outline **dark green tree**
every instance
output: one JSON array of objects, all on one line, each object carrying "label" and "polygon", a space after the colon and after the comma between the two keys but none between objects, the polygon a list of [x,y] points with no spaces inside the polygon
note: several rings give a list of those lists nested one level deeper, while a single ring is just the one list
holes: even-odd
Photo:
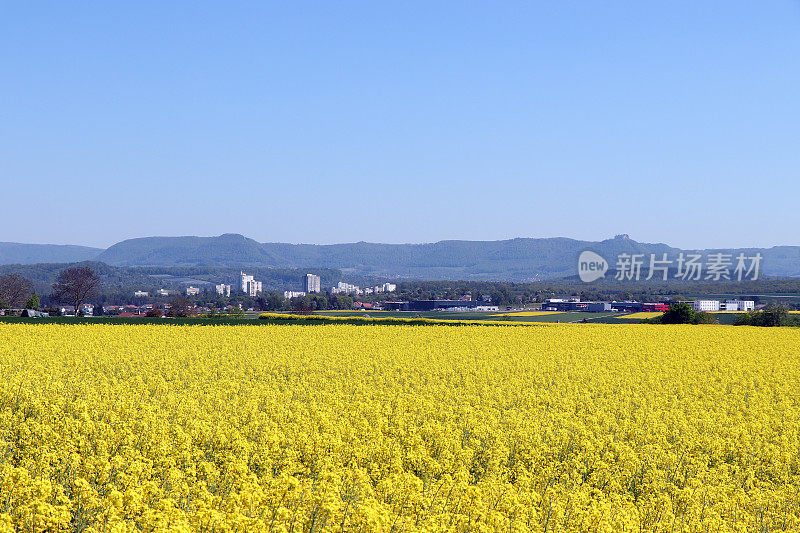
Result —
[{"label": "dark green tree", "polygon": [[28,309],[39,310],[40,304],[40,298],[36,292],[33,293],[28,299],[25,304],[25,308]]},{"label": "dark green tree", "polygon": [[689,304],[683,302],[671,303],[669,308],[662,316],[652,320],[651,323],[672,324],[713,324],[717,322],[716,318],[712,315],[708,313],[695,311]]},{"label": "dark green tree", "polygon": [[777,303],[770,303],[761,311],[755,311],[742,315],[736,317],[735,325],[747,325],[765,327],[776,327],[794,325],[800,325],[789,314],[787,306]]}]

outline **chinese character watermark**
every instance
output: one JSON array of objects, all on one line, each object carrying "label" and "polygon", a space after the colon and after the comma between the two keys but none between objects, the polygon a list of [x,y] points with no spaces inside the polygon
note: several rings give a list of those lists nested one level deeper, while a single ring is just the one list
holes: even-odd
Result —
[{"label": "chinese character watermark", "polygon": [[[704,258],[702,254],[680,252],[673,260],[666,253],[658,254],[637,254],[623,253],[618,255],[614,270],[614,279],[620,281],[658,280],[665,281],[672,279],[687,281],[757,281],[761,273],[762,254],[757,252],[753,256],[741,252],[735,258],[732,254],[719,252],[710,253]],[[586,251],[579,256],[578,272],[581,280],[588,283],[604,277],[609,268],[609,263],[596,252]]]}]

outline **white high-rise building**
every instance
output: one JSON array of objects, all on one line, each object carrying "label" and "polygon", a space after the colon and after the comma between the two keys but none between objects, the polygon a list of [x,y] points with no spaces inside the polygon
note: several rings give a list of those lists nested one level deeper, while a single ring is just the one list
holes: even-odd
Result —
[{"label": "white high-rise building", "polygon": [[305,287],[307,293],[319,293],[321,289],[321,277],[313,274],[306,274]]},{"label": "white high-rise building", "polygon": [[254,276],[252,275],[248,275],[243,272],[240,271],[241,279],[241,288],[242,292],[248,292],[248,284],[253,281],[254,281]]},{"label": "white high-rise building", "polygon": [[262,282],[254,280],[254,276],[245,274],[244,272],[240,272],[241,278],[241,290],[250,296],[255,297],[258,293],[262,292]]},{"label": "white high-rise building", "polygon": [[251,297],[256,297],[258,293],[262,292],[262,281],[248,281],[245,292]]},{"label": "white high-rise building", "polygon": [[221,296],[230,297],[231,287],[230,285],[224,284],[218,284],[220,285],[215,285],[216,293]]}]

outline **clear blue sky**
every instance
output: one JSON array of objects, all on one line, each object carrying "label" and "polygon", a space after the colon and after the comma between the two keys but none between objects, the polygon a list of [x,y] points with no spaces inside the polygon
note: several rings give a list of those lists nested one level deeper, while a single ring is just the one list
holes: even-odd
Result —
[{"label": "clear blue sky", "polygon": [[147,2],[6,2],[0,20],[0,180],[2,199],[0,241],[107,245],[132,236],[241,233],[261,241],[324,243],[359,241],[394,242],[563,236],[595,240],[626,232],[638,240],[690,247],[800,244],[800,1],[691,1],[663,2]]}]

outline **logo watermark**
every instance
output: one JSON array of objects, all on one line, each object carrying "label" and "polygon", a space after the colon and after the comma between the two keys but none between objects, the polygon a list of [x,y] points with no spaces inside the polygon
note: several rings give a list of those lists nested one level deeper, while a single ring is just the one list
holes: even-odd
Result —
[{"label": "logo watermark", "polygon": [[[755,281],[759,279],[763,256],[759,253],[749,256],[742,252],[737,255],[722,253],[697,254],[682,252],[672,259],[666,254],[634,254],[622,253],[617,256],[614,279],[620,281],[660,280],[677,279],[685,281]],[[591,251],[585,251],[580,254],[578,261],[578,273],[581,281],[589,283],[604,277],[609,268],[609,263],[600,255]]]},{"label": "logo watermark", "polygon": [[605,276],[608,269],[608,264],[604,258],[595,252],[589,251],[584,251],[579,255],[578,271],[581,281],[588,283],[595,281]]}]

